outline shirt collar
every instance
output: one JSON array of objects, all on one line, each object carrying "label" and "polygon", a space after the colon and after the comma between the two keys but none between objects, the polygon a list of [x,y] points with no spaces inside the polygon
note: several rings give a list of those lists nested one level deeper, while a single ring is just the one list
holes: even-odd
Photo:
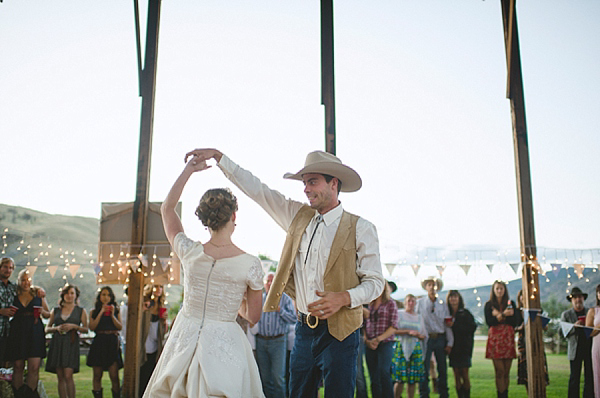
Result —
[{"label": "shirt collar", "polygon": [[[324,214],[323,215],[323,219],[325,226],[329,226],[339,218],[341,218],[343,212],[343,208],[341,202],[336,207]],[[316,211],[315,218],[317,217],[319,213],[317,212]]]}]

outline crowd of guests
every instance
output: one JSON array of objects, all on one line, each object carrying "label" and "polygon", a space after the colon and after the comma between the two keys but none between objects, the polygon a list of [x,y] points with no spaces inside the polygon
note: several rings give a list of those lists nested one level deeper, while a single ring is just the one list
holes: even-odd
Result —
[{"label": "crowd of guests", "polygon": [[[38,397],[37,391],[41,361],[45,358],[45,371],[57,374],[59,397],[76,397],[73,375],[80,370],[80,334],[94,331],[95,335],[88,354],[86,365],[93,368],[93,394],[95,398],[103,396],[102,379],[104,371],[108,371],[113,398],[120,396],[119,370],[123,367],[124,339],[119,336],[125,324],[126,304],[120,310],[111,287],[105,286],[98,291],[94,307],[89,313],[77,304],[81,292],[77,286],[67,285],[61,290],[58,306],[50,310],[44,289],[34,286],[27,270],[20,271],[15,284],[8,280],[14,269],[14,260],[3,257],[0,264],[0,365],[10,361],[13,365],[12,386],[15,398]],[[442,279],[430,277],[421,282],[427,294],[420,298],[408,293],[401,304],[390,298],[397,286],[391,281],[379,297],[363,308],[364,323],[357,367],[356,398],[367,397],[362,358],[366,363],[371,382],[372,397],[401,397],[405,390],[409,398],[414,397],[418,387],[420,397],[428,397],[430,393],[430,373],[436,374],[435,389],[441,398],[448,397],[447,362],[453,370],[456,391],[459,398],[472,396],[469,372],[472,362],[474,335],[477,323],[457,290],[449,290],[444,300],[439,294],[443,286]],[[508,397],[509,373],[514,359],[518,359],[517,383],[527,386],[527,374],[522,291],[518,294],[516,302],[510,299],[506,284],[497,280],[492,286],[489,299],[484,306],[485,321],[489,329],[484,357],[492,360],[498,397]],[[277,311],[263,313],[255,326],[240,321],[252,342],[266,398],[289,396],[289,353],[293,343],[296,312],[293,301],[285,294]],[[584,397],[600,397],[600,303],[600,284],[596,290],[596,307],[586,308],[584,303],[588,295],[575,286],[567,298],[573,307],[562,314],[561,321],[595,328],[588,338],[582,328],[573,327],[566,336],[570,366],[569,397],[578,397],[582,367],[584,371]],[[168,327],[162,285],[146,285],[144,289],[144,299],[142,319],[142,366],[140,370],[140,394],[142,394],[161,353]],[[271,286],[274,274],[269,272],[265,278],[264,301]],[[46,333],[53,335],[46,355]],[[45,329],[41,318],[49,319]],[[545,364],[545,377],[548,384],[548,372]],[[429,367],[437,363],[437,372]]]}]

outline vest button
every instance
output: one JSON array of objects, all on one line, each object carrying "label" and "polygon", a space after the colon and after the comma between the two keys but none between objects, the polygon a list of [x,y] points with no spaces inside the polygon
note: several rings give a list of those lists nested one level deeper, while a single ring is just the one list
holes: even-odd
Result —
[{"label": "vest button", "polygon": [[276,295],[276,296],[280,297],[278,296],[281,296],[281,293],[277,292]]},{"label": "vest button", "polygon": [[272,309],[276,308],[272,305],[269,307]]}]

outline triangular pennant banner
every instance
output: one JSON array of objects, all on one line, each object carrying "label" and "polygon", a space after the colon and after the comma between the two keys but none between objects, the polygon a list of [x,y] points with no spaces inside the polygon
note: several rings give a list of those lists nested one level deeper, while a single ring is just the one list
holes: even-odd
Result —
[{"label": "triangular pennant banner", "polygon": [[540,318],[542,323],[542,327],[545,328],[548,324],[550,322],[551,318],[546,316],[540,315],[539,316]]},{"label": "triangular pennant banner", "polygon": [[160,258],[161,266],[163,272],[166,272],[169,265],[170,258]]},{"label": "triangular pennant banner", "polygon": [[557,277],[559,273],[561,268],[561,264],[553,263],[552,265],[551,263],[553,273],[555,277]]},{"label": "triangular pennant banner", "polygon": [[59,267],[55,265],[53,266],[48,266],[47,268],[52,278],[53,278],[58,268]]},{"label": "triangular pennant banner", "polygon": [[574,270],[579,279],[583,277],[583,271],[585,267],[585,265],[583,264],[573,264]]},{"label": "triangular pennant banner", "polygon": [[385,265],[387,269],[390,276],[391,276],[396,266],[396,264],[390,263],[386,263]]},{"label": "triangular pennant banner", "polygon": [[416,264],[415,264],[411,266],[413,270],[415,276],[417,276],[418,273],[420,269],[420,265]]},{"label": "triangular pennant banner", "polygon": [[529,318],[530,314],[529,311],[525,310],[522,310],[523,314],[524,324],[527,324],[528,320],[529,322]]},{"label": "triangular pennant banner", "polygon": [[98,263],[94,263],[93,266],[95,274],[97,275],[101,272],[102,268],[102,265]]},{"label": "triangular pennant banner", "polygon": [[540,310],[532,309],[528,309],[530,310],[525,311],[529,313],[529,317],[531,318],[531,322],[534,322],[539,311]]},{"label": "triangular pennant banner", "polygon": [[560,321],[560,325],[562,330],[563,336],[567,336],[573,328],[574,326],[574,324]]},{"label": "triangular pennant banner", "polygon": [[488,269],[489,269],[490,274],[491,273],[495,265],[496,264],[486,264]]},{"label": "triangular pennant banner", "polygon": [[436,266],[436,267],[440,276],[441,278],[445,269],[445,266],[443,265],[441,265]]},{"label": "triangular pennant banner", "polygon": [[517,272],[520,264],[521,263],[511,263],[509,264],[513,271],[516,275],[519,273]]},{"label": "triangular pennant banner", "polygon": [[24,268],[26,268],[30,278],[34,278],[33,277],[38,267],[36,266],[27,266]]},{"label": "triangular pennant banner", "polygon": [[70,267],[70,271],[72,278],[75,278],[75,276],[77,272],[80,267],[80,265],[78,264],[72,264],[68,267]]},{"label": "triangular pennant banner", "polygon": [[148,266],[148,257],[145,255],[141,255],[142,254],[138,255],[138,257],[141,262],[143,266],[147,268]]},{"label": "triangular pennant banner", "polygon": [[466,264],[462,264],[464,265],[460,265],[461,269],[464,271],[465,275],[467,275],[469,270],[470,270],[471,266],[472,265]]},{"label": "triangular pennant banner", "polygon": [[586,327],[583,327],[584,332],[586,336],[586,338],[590,338],[590,336],[592,332],[594,329],[595,328],[584,326]]}]

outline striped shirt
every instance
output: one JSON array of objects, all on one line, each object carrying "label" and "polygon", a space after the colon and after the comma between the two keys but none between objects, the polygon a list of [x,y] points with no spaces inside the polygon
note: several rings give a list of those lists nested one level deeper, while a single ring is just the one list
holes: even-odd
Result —
[{"label": "striped shirt", "polygon": [[[0,308],[7,308],[13,305],[17,293],[16,285],[9,281],[5,284],[0,280]],[[7,337],[9,333],[9,322],[10,318],[6,316],[0,316],[0,337]]]},{"label": "striped shirt", "polygon": [[[288,325],[296,322],[296,314],[292,300],[288,295],[284,293],[281,298],[279,310],[274,312],[263,312],[258,323],[258,330],[257,335],[270,337],[280,335],[287,334],[288,330]],[[263,292],[263,305],[266,298],[266,292]]]}]

